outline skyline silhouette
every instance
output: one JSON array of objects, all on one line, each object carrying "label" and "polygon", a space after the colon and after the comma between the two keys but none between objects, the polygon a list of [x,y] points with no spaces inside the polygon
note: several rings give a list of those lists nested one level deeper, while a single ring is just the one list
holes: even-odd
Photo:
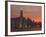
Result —
[{"label": "skyline silhouette", "polygon": [[31,19],[27,17],[27,20],[23,15],[23,10],[20,10],[20,16],[15,18],[11,18],[11,32],[20,31],[34,31],[41,30],[41,24],[42,26],[41,22],[35,22],[31,20]]},{"label": "skyline silhouette", "polygon": [[25,18],[29,18],[33,21],[37,22],[41,22],[42,18],[42,11],[40,10],[42,10],[41,6],[28,6],[24,5],[26,6],[22,5],[11,5],[11,18],[15,18],[20,16],[20,10],[23,10],[23,15]]}]

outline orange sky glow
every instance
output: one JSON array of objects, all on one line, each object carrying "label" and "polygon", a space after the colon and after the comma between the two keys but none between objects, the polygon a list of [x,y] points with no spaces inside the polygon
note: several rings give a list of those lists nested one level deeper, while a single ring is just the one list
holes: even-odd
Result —
[{"label": "orange sky glow", "polygon": [[11,17],[15,18],[13,17],[19,17],[20,13],[20,10],[23,10],[23,15],[25,18],[29,18],[33,21],[37,22],[41,22],[42,19],[41,14],[42,16],[41,10],[41,6],[28,6],[16,5],[11,5]]}]

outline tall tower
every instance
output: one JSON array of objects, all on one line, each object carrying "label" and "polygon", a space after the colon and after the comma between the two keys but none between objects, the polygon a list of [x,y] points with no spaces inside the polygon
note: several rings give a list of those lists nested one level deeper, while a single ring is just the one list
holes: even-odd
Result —
[{"label": "tall tower", "polygon": [[20,13],[20,17],[23,17],[23,10],[21,10]]},{"label": "tall tower", "polygon": [[20,13],[20,22],[19,26],[21,29],[23,22],[23,10],[21,10]]}]

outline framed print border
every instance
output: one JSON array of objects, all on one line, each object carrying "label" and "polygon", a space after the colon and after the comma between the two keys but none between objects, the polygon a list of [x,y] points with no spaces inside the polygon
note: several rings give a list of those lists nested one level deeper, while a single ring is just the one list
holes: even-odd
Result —
[{"label": "framed print border", "polygon": [[[38,35],[45,34],[45,3],[39,2],[31,2],[19,1],[5,1],[5,36],[19,36],[30,35]],[[40,33],[30,34],[25,34],[13,35],[8,35],[8,2],[16,2],[25,3],[29,3],[40,4],[44,4],[44,33]]]}]

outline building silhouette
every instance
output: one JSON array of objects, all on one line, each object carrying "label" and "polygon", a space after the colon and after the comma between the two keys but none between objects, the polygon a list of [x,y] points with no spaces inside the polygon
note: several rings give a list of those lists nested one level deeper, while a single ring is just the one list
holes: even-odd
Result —
[{"label": "building silhouette", "polygon": [[[23,15],[23,10],[20,11],[20,16],[15,18],[11,18],[11,32],[20,31],[28,31],[37,30],[41,30],[41,22],[40,22],[38,26],[36,24],[37,23],[35,23],[29,18],[26,19]],[[37,27],[39,28],[37,29],[36,30]],[[40,26],[39,26],[39,25],[40,25]]]}]

